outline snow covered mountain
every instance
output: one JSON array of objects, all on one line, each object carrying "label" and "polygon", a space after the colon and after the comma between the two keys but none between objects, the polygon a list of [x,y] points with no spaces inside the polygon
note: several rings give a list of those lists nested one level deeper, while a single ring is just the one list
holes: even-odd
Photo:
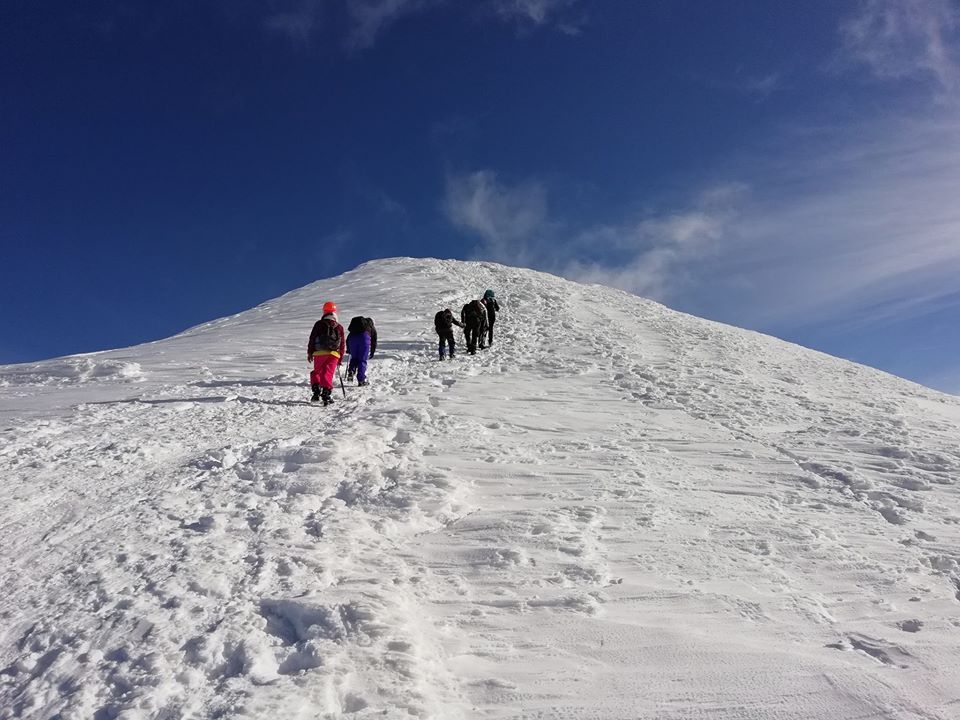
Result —
[{"label": "snow covered mountain", "polygon": [[[891,376],[760,335],[681,314],[623,292],[488,263],[393,259],[374,262],[166,340],[121,350],[0,368],[0,718],[522,718],[915,718],[947,720],[960,717],[960,401]],[[332,409],[309,404],[305,344],[311,326],[326,299],[338,301],[342,321],[361,313],[375,318],[381,339],[367,388],[348,387]],[[437,363],[432,314],[480,295],[489,286],[503,305],[493,349]]]}]

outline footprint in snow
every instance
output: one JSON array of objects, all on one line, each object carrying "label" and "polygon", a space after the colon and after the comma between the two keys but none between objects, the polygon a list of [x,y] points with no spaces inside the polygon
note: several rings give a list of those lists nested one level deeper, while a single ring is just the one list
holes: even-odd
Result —
[{"label": "footprint in snow", "polygon": [[902,648],[894,644],[882,640],[859,634],[851,634],[836,643],[829,643],[826,647],[843,651],[858,651],[871,657],[881,664],[903,668],[909,667],[907,661],[913,657]]},{"label": "footprint in snow", "polygon": [[915,619],[910,619],[899,622],[897,625],[900,630],[910,633],[915,633],[920,631],[924,624],[921,620]]}]

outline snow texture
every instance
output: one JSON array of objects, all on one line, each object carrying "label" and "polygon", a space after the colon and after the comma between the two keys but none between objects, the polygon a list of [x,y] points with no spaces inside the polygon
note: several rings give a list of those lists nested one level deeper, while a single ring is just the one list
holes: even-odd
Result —
[{"label": "snow texture", "polygon": [[[954,719],[960,717],[960,401],[906,381],[765,336],[688,316],[616,290],[488,263],[395,259],[378,261],[166,340],[121,350],[0,368],[0,719],[278,718],[469,718]],[[341,317],[373,316],[381,339],[367,387],[349,386],[331,409],[309,404],[305,342],[326,299],[338,301]],[[494,347],[471,356],[438,363],[432,319],[438,308],[459,306],[493,287],[502,306]]]}]

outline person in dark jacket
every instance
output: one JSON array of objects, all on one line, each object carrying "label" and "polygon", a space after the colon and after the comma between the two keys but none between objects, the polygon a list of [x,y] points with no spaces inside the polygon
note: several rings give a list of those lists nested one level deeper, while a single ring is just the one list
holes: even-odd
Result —
[{"label": "person in dark jacket", "polygon": [[369,318],[358,316],[352,319],[348,327],[348,335],[346,341],[346,345],[350,358],[347,373],[347,379],[352,380],[356,375],[358,387],[367,385],[367,364],[375,349],[375,344],[370,329],[373,321],[367,322]]},{"label": "person in dark jacket", "polygon": [[314,325],[309,338],[307,350],[308,362],[313,362],[313,369],[310,375],[312,393],[311,402],[316,402],[322,399],[325,406],[333,402],[332,397],[333,379],[345,353],[345,343],[344,330],[337,320],[337,305],[332,302],[326,302],[323,307],[323,316]]},{"label": "person in dark jacket", "polygon": [[495,298],[495,292],[491,289],[487,289],[484,294],[483,301],[487,314],[488,345],[492,347],[494,332],[494,325],[496,318],[496,314],[501,309]]},{"label": "person in dark jacket", "polygon": [[463,324],[455,319],[451,309],[447,308],[436,313],[435,318],[435,329],[439,337],[439,360],[444,360],[446,356],[445,351],[445,345],[449,345],[449,356],[452,360],[455,355],[455,342],[453,330],[454,325],[464,328]]},{"label": "person in dark jacket", "polygon": [[479,349],[485,349],[484,338],[486,331],[487,311],[481,300],[473,300],[464,305],[461,311],[461,319],[465,328],[465,336],[468,354],[475,354],[479,341]]},{"label": "person in dark jacket", "polygon": [[377,331],[373,319],[368,317],[363,318],[366,329],[370,337],[370,347],[369,358],[373,358],[375,354],[377,346]]}]

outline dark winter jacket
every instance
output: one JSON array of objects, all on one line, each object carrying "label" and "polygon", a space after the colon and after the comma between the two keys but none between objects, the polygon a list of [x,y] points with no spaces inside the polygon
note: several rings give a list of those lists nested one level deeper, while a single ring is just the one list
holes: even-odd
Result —
[{"label": "dark winter jacket", "polygon": [[372,339],[366,330],[361,332],[350,332],[347,337],[346,344],[347,348],[352,360],[358,360],[372,356]]},{"label": "dark winter jacket", "polygon": [[[335,314],[328,313],[315,323],[311,332],[308,342],[307,354],[309,358],[326,355],[333,355],[339,358],[343,357],[345,353],[345,340],[344,329],[339,323]],[[325,324],[332,324],[338,337],[338,349],[332,350],[317,349],[316,345],[316,341],[319,336],[326,334]]]},{"label": "dark winter jacket", "polygon": [[436,313],[435,318],[435,331],[440,335],[451,332],[454,324],[462,328],[463,324],[456,320],[451,310],[447,308]]},{"label": "dark winter jacket", "polygon": [[487,297],[482,301],[485,306],[487,314],[488,322],[491,325],[495,324],[496,314],[501,309],[496,299],[492,297]]},{"label": "dark winter jacket", "polygon": [[473,300],[463,306],[461,313],[461,319],[465,326],[472,326],[485,328],[487,321],[487,312],[485,307],[480,300]]},{"label": "dark winter jacket", "polygon": [[363,320],[370,338],[370,348],[369,357],[373,359],[377,346],[377,331],[372,318],[367,317]]},{"label": "dark winter jacket", "polygon": [[377,345],[377,332],[372,318],[360,316],[352,318],[347,330],[351,333],[360,333],[365,332],[369,335],[370,341],[370,350],[369,357],[372,358],[375,353]]}]

